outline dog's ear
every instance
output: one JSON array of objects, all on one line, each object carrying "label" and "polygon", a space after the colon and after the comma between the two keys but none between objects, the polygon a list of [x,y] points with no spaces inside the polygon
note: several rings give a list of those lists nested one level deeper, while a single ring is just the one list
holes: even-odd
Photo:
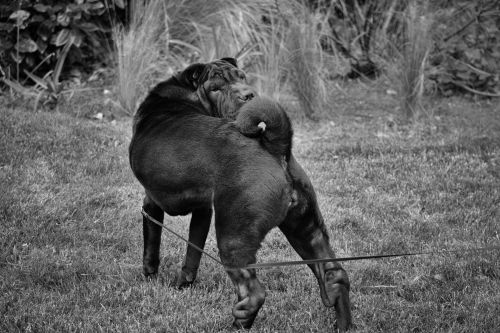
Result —
[{"label": "dog's ear", "polygon": [[205,69],[207,65],[205,64],[200,63],[196,63],[187,67],[184,71],[178,72],[175,76],[181,83],[193,89],[197,89],[198,87],[199,79]]},{"label": "dog's ear", "polygon": [[238,67],[237,62],[238,61],[234,58],[229,57],[225,57],[220,59],[229,63],[235,67]]}]

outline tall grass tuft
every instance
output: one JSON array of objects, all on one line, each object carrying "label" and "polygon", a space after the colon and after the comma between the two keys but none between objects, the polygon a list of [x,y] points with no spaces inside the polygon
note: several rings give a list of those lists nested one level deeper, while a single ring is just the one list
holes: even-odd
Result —
[{"label": "tall grass tuft", "polygon": [[262,24],[261,20],[262,14],[271,9],[274,1],[268,0],[245,1],[241,0],[228,1],[220,0],[207,1],[203,0],[183,0],[179,1],[166,0],[165,4],[169,22],[170,48],[176,54],[181,54],[190,62],[196,61],[207,62],[222,57],[243,55],[242,50],[249,50],[249,45],[253,51],[255,46],[262,41]]},{"label": "tall grass tuft", "polygon": [[421,14],[425,13],[426,4],[417,5],[415,1],[411,1],[408,6],[404,14],[404,20],[405,26],[402,49],[399,55],[399,61],[396,76],[398,82],[399,82],[401,110],[404,117],[408,120],[417,115],[422,110],[422,97],[424,89],[424,71],[431,44],[431,35],[430,31],[431,21],[430,17]]},{"label": "tall grass tuft", "polygon": [[114,27],[114,39],[116,50],[116,59],[118,107],[124,113],[128,115],[132,115],[136,109],[139,97],[144,93],[147,88],[147,82],[151,73],[155,70],[161,55],[161,50],[166,49],[168,36],[166,32],[168,30],[165,11],[162,0],[153,0],[149,1],[135,1],[131,2],[131,19],[128,29],[118,26]]},{"label": "tall grass tuft", "polygon": [[[117,53],[117,69],[118,103],[122,112],[133,115],[138,99],[152,81],[164,79],[173,72],[181,69],[194,62],[208,62],[220,57],[237,57],[242,67],[253,64],[259,55],[260,46],[267,48],[269,39],[273,38],[262,26],[262,15],[272,10],[275,1],[269,0],[244,1],[240,0],[229,1],[217,0],[210,1],[200,0],[153,0],[149,1],[131,1],[131,22],[127,30],[117,27],[114,34]],[[261,81],[268,81],[267,77]]]},{"label": "tall grass tuft", "polygon": [[117,75],[118,103],[121,110],[128,115],[132,114],[136,108],[138,99],[145,91],[148,85],[160,74],[161,79],[175,71],[195,62],[208,62],[220,57],[237,57],[239,64],[247,73],[260,92],[278,99],[289,82],[302,107],[301,108],[307,117],[313,118],[316,111],[321,108],[326,98],[326,91],[323,73],[327,72],[321,47],[319,43],[321,35],[326,26],[325,16],[310,12],[306,5],[299,1],[290,2],[271,0],[261,0],[251,1],[235,0],[231,2],[219,0],[210,1],[198,0],[153,0],[148,2],[140,1],[132,2],[131,14],[132,20],[127,30],[120,28],[115,28],[115,41],[117,53]]},{"label": "tall grass tuft", "polygon": [[304,7],[300,9],[298,20],[290,20],[290,28],[288,38],[289,61],[288,68],[290,76],[290,82],[292,90],[297,97],[305,115],[309,118],[315,118],[315,113],[323,107],[327,98],[325,81],[323,76],[325,64],[320,43],[320,38],[322,31],[324,25],[320,16],[310,12]]},{"label": "tall grass tuft", "polygon": [[248,58],[250,60],[247,64],[249,77],[259,93],[269,96],[276,99],[280,99],[286,87],[288,79],[287,70],[287,64],[289,56],[289,52],[287,46],[288,27],[285,21],[276,16],[275,12],[270,11],[266,14],[269,24],[257,34],[252,37],[255,42],[253,46],[253,51]]}]

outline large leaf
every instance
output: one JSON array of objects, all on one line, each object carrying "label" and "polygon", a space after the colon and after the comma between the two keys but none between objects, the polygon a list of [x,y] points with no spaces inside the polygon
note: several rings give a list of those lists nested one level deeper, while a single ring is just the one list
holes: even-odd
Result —
[{"label": "large leaf", "polygon": [[37,85],[45,89],[49,88],[48,87],[48,82],[41,78],[25,70],[24,69],[25,74],[35,82],[36,84]]},{"label": "large leaf", "polygon": [[114,2],[115,6],[120,8],[123,9],[125,8],[125,2],[122,0],[114,0]]},{"label": "large leaf", "polygon": [[70,30],[66,28],[59,30],[58,34],[53,36],[51,40],[51,44],[58,46],[61,46],[67,44],[68,40],[69,42],[70,34]]},{"label": "large leaf", "polygon": [[21,39],[16,43],[15,47],[19,52],[26,53],[30,53],[34,52],[38,50],[38,47],[35,41],[28,37],[25,37]]},{"label": "large leaf", "polygon": [[16,24],[17,26],[21,26],[24,22],[26,20],[30,17],[30,13],[24,10],[18,10],[14,12],[9,16],[9,19],[16,20]]},{"label": "large leaf", "polygon": [[44,54],[47,48],[47,43],[41,38],[37,38],[36,43],[37,43],[38,49],[40,52],[40,53]]},{"label": "large leaf", "polygon": [[90,3],[89,9],[92,15],[100,16],[106,12],[106,8],[102,2],[98,1],[99,2]]},{"label": "large leaf", "polygon": [[65,27],[69,25],[70,21],[70,17],[65,13],[63,12],[61,12],[57,14],[57,23],[60,25]]},{"label": "large leaf", "polygon": [[39,14],[37,14],[35,15],[31,18],[29,23],[30,25],[34,23],[43,22],[44,22],[45,18],[41,15]]},{"label": "large leaf", "polygon": [[47,9],[51,7],[46,5],[40,4],[36,4],[32,7],[37,11],[43,13],[47,12]]},{"label": "large leaf", "polygon": [[81,48],[80,47],[83,41],[83,36],[80,32],[76,30],[72,30],[71,32],[71,36],[73,40],[72,44],[76,46],[77,48]]},{"label": "large leaf", "polygon": [[53,12],[57,12],[61,11],[64,7],[62,5],[58,4],[56,5],[55,5],[51,7],[49,8],[51,8]]},{"label": "large leaf", "polygon": [[18,82],[14,81],[4,78],[0,80],[6,84],[6,85],[20,93],[25,96],[31,97],[35,97],[39,94],[37,92],[33,89],[26,88],[19,84]]},{"label": "large leaf", "polygon": [[62,50],[58,57],[56,65],[54,70],[53,77],[53,83],[54,83],[56,87],[56,89],[59,84],[59,77],[62,71],[63,66],[68,53],[73,43],[75,38],[71,33],[68,41]]},{"label": "large leaf", "polygon": [[102,2],[98,1],[98,2],[93,3],[90,8],[93,10],[96,10],[105,8],[104,4]]},{"label": "large leaf", "polygon": [[91,22],[77,22],[77,27],[88,32],[90,32],[99,31],[100,29],[97,25]]},{"label": "large leaf", "polygon": [[70,14],[70,15],[74,16],[78,14],[81,14],[81,11],[84,9],[82,5],[76,4],[68,4],[66,8],[66,13]]}]

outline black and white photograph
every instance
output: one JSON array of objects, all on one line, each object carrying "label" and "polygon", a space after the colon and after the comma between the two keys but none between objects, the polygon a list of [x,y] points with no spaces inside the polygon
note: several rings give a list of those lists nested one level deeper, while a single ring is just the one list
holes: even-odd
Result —
[{"label": "black and white photograph", "polygon": [[0,0],[0,332],[388,332],[500,333],[500,0]]}]

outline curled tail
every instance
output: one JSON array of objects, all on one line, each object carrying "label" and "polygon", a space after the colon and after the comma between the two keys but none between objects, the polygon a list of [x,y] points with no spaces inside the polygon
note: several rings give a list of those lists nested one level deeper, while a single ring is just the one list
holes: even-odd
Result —
[{"label": "curled tail", "polygon": [[287,163],[290,157],[291,152],[293,131],[291,123],[289,118],[282,106],[277,102],[265,97],[257,97],[241,107],[236,117],[235,124],[242,134],[249,137],[259,138],[261,143],[267,151],[280,160],[284,158]]}]

